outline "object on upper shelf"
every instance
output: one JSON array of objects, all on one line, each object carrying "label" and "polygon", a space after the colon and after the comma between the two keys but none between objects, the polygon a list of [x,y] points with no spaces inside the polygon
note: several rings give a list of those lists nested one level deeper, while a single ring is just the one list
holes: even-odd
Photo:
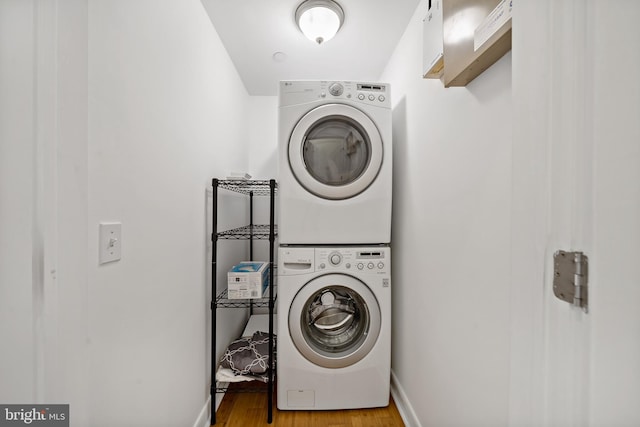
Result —
[{"label": "object on upper shelf", "polygon": [[229,176],[227,176],[228,181],[229,180],[247,180],[251,179],[251,175],[245,172],[231,172]]},{"label": "object on upper shelf", "polygon": [[[511,49],[511,32],[512,24],[511,15],[513,0],[442,0],[442,8],[443,67],[441,78],[445,87],[465,86],[496,62]],[[425,45],[423,73],[425,78],[438,77],[438,60],[432,66],[433,58],[437,56],[437,41],[429,39],[428,44],[426,37],[436,37],[426,34],[437,26],[425,21]],[[432,0],[430,10],[439,5],[438,0]]]},{"label": "object on upper shelf", "polygon": [[474,31],[474,51],[478,50],[501,28],[508,22],[510,22],[512,17],[512,0],[501,0],[497,5]]},{"label": "object on upper shelf", "polygon": [[443,19],[442,0],[429,0],[427,13],[423,21],[423,78],[433,78],[438,79],[442,77],[444,69],[443,48]]}]

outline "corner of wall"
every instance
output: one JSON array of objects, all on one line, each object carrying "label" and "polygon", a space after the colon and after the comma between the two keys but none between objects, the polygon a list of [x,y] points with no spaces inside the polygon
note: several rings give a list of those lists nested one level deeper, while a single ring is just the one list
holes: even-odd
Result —
[{"label": "corner of wall", "polygon": [[[205,401],[205,402],[192,427],[209,427],[211,423],[211,414],[210,409],[211,397]],[[221,401],[221,399],[216,398],[216,410],[219,405]]]},{"label": "corner of wall", "polygon": [[411,427],[421,427],[421,425],[411,403],[403,389],[393,369],[391,372],[391,393],[399,412],[406,426]]}]

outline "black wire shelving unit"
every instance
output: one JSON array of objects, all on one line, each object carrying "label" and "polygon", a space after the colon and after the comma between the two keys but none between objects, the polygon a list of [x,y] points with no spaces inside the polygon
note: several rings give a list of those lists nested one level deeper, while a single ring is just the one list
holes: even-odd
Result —
[{"label": "black wire shelving unit", "polygon": [[[212,181],[213,193],[212,224],[212,253],[211,294],[213,299],[211,303],[212,316],[211,339],[211,425],[216,425],[215,394],[230,391],[228,387],[219,387],[215,377],[217,366],[216,355],[216,309],[221,308],[249,308],[252,315],[254,308],[268,308],[269,328],[269,352],[270,362],[268,368],[268,380],[266,387],[268,404],[267,415],[267,423],[271,424],[273,417],[273,396],[275,384],[275,372],[273,367],[275,358],[274,333],[273,319],[276,295],[276,287],[274,279],[274,262],[275,240],[277,233],[275,222],[275,197],[277,190],[276,180],[221,180],[214,178]],[[268,296],[264,298],[243,300],[229,299],[226,288],[221,292],[217,293],[217,270],[218,240],[249,240],[250,257],[253,261],[253,240],[269,240],[269,287]],[[228,230],[218,230],[218,192],[220,188],[249,196],[250,218],[249,225]],[[254,212],[253,200],[254,196],[269,196],[269,224],[253,224]],[[248,392],[265,391],[265,386],[251,387],[244,386],[232,390],[240,392]]]}]

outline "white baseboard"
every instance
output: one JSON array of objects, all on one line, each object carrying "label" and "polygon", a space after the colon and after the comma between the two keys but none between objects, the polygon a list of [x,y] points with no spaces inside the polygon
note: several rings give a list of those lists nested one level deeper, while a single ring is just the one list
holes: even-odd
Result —
[{"label": "white baseboard", "polygon": [[[210,409],[211,397],[209,397],[205,403],[199,414],[193,427],[210,427],[211,423],[211,413]],[[216,410],[218,409],[224,396],[224,393],[215,393],[215,406]]]},{"label": "white baseboard", "polygon": [[206,401],[199,414],[193,426],[194,427],[210,427],[210,404],[211,398],[209,397]]},{"label": "white baseboard", "polygon": [[395,403],[406,427],[422,427],[413,408],[395,374],[392,369],[391,374],[391,393]]}]

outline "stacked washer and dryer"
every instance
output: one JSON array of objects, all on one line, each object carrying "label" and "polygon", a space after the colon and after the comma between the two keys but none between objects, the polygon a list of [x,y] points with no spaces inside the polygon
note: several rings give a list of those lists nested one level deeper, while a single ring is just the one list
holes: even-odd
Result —
[{"label": "stacked washer and dryer", "polygon": [[277,406],[285,410],[320,410],[362,408],[387,406],[389,402],[391,343],[391,258],[390,253],[392,181],[391,112],[389,84],[374,83],[313,81],[283,81],[279,86],[278,267],[277,317],[279,328],[277,351]]}]

